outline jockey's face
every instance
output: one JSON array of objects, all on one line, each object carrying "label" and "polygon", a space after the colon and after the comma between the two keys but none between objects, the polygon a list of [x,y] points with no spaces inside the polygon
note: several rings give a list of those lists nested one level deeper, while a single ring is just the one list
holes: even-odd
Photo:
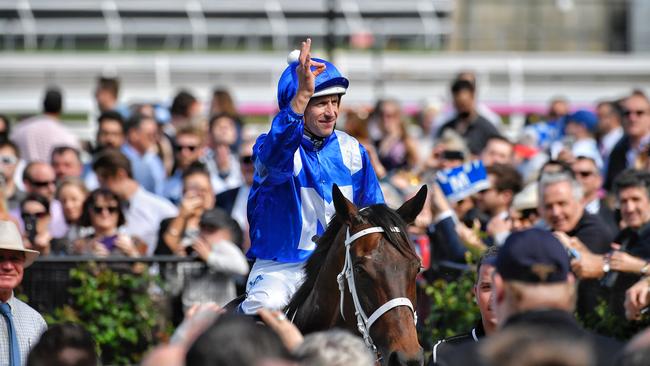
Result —
[{"label": "jockey's face", "polygon": [[327,95],[310,99],[310,100],[304,113],[305,127],[313,134],[320,137],[327,137],[332,134],[338,117],[340,96],[338,95]]}]

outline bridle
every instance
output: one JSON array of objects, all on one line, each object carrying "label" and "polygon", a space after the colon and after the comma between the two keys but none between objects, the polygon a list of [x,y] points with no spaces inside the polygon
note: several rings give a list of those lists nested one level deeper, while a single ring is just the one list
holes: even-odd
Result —
[{"label": "bridle", "polygon": [[[365,344],[373,353],[377,354],[377,349],[370,335],[370,328],[382,315],[394,308],[401,306],[405,306],[409,308],[413,314],[415,323],[417,324],[417,315],[410,299],[403,297],[394,298],[385,303],[378,308],[368,317],[364,311],[359,300],[355,284],[352,262],[350,251],[351,245],[358,239],[366,235],[373,233],[382,233],[386,231],[381,227],[371,227],[360,231],[350,236],[349,226],[346,230],[345,251],[345,261],[342,270],[337,276],[337,280],[340,293],[340,311],[341,315],[345,321],[343,306],[345,285],[345,279],[347,279],[348,288],[353,300],[358,330],[362,334]],[[393,232],[400,232],[399,227],[393,227],[389,230]]]}]

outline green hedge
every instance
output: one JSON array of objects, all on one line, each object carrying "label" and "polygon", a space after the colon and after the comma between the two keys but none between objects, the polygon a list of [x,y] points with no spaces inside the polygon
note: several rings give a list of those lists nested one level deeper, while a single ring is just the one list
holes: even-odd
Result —
[{"label": "green hedge", "polygon": [[97,343],[103,364],[125,365],[138,363],[146,351],[154,344],[169,335],[169,327],[165,316],[161,316],[162,306],[155,293],[159,293],[158,279],[144,272],[135,274],[128,270],[122,271],[112,270],[105,266],[92,263],[82,265],[69,271],[74,284],[69,290],[72,300],[72,304],[56,309],[45,317],[48,324],[52,324],[69,321],[81,324],[88,329]]}]

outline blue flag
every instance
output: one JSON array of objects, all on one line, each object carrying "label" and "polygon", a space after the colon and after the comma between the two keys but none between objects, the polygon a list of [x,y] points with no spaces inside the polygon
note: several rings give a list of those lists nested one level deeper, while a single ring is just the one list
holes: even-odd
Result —
[{"label": "blue flag", "polygon": [[487,177],[487,172],[481,160],[476,160],[457,167],[437,172],[436,176],[436,180],[448,200],[452,202],[456,202],[480,191],[490,188],[490,183]]}]

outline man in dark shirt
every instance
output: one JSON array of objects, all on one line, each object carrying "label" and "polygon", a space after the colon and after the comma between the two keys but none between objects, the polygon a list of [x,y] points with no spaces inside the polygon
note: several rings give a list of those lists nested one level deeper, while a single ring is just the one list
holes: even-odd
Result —
[{"label": "man in dark shirt", "polygon": [[634,170],[626,170],[619,175],[614,183],[614,189],[620,206],[622,219],[626,227],[616,238],[613,247],[614,251],[599,255],[593,253],[576,242],[571,242],[581,254],[581,260],[573,262],[573,267],[580,273],[582,278],[602,279],[602,285],[609,289],[609,300],[610,310],[616,314],[623,316],[624,312],[623,304],[625,296],[625,291],[643,276],[649,274],[650,268],[650,172]]},{"label": "man in dark shirt", "polygon": [[475,88],[473,84],[466,80],[456,80],[452,85],[451,89],[452,93],[454,106],[458,112],[457,116],[443,125],[438,132],[437,138],[442,136],[443,132],[447,129],[451,129],[455,131],[464,138],[471,153],[477,156],[481,153],[487,142],[491,137],[500,135],[498,131],[493,124],[477,113],[475,101]]},{"label": "man in dark shirt", "polygon": [[[582,202],[583,196],[582,186],[567,172],[560,171],[552,173],[544,173],[541,178],[539,184],[540,211],[548,227],[555,232],[563,233],[569,237],[574,237],[586,245],[592,253],[603,254],[609,252],[613,235],[599,216],[587,213]],[[577,312],[582,316],[593,311],[602,296],[599,284],[597,280],[582,277],[578,274],[581,280],[578,289]]]}]

